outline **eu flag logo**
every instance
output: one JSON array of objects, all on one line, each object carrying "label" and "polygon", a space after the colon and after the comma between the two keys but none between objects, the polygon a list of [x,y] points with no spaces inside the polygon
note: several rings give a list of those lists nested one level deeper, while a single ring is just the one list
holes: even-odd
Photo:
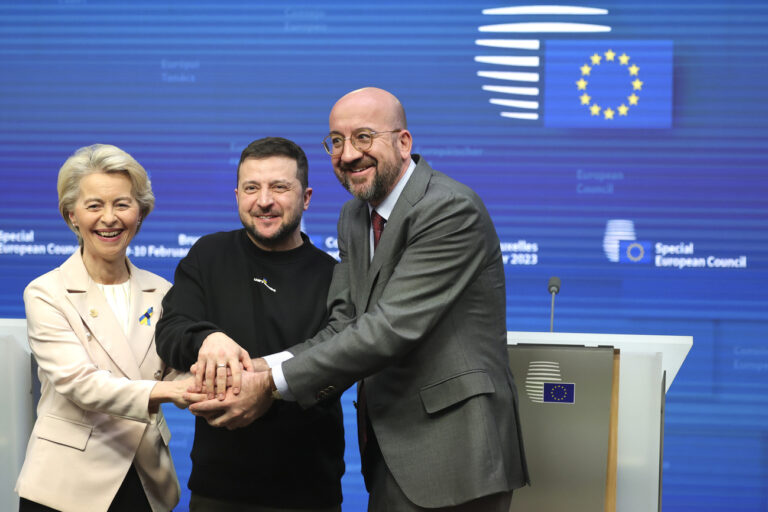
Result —
[{"label": "eu flag logo", "polygon": [[647,241],[621,240],[619,244],[619,262],[624,263],[651,263],[651,242]]},{"label": "eu flag logo", "polygon": [[672,112],[672,66],[673,45],[671,41],[625,40],[576,41],[553,40],[546,42],[544,124],[548,127],[633,128],[670,128]]},{"label": "eu flag logo", "polygon": [[575,383],[544,383],[543,401],[546,403],[569,403],[571,404],[575,402]]}]

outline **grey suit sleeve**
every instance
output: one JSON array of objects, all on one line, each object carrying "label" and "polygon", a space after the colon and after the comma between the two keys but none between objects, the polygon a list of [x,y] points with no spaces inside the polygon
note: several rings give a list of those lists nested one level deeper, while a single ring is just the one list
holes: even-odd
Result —
[{"label": "grey suit sleeve", "polygon": [[[403,249],[382,266],[371,294],[372,307],[349,323],[347,328],[284,363],[283,368],[289,387],[301,405],[309,406],[317,401],[317,391],[328,386],[344,389],[353,383],[390,365],[407,354],[419,344],[486,264],[496,236],[487,213],[477,197],[472,194],[461,194],[449,189],[435,198],[426,197],[412,207],[402,229]],[[350,270],[347,264],[333,277],[349,290]],[[342,211],[339,234],[339,245],[344,245],[345,221]]]}]

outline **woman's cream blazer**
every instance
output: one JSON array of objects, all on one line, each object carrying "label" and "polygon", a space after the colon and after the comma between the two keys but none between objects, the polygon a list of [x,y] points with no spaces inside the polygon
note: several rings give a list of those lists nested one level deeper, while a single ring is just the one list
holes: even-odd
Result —
[{"label": "woman's cream blazer", "polygon": [[150,414],[148,410],[149,394],[156,381],[163,378],[165,367],[155,351],[154,330],[161,313],[161,301],[170,284],[165,279],[130,264],[130,331],[127,337],[101,292],[90,278],[78,251],[59,267],[32,281],[24,291],[29,343],[39,368],[38,373],[41,383],[41,396],[37,409],[37,417],[16,488],[21,497],[64,511],[106,511],[133,462],[154,512],[169,511],[178,503],[180,490],[168,445],[170,433],[161,411]]}]

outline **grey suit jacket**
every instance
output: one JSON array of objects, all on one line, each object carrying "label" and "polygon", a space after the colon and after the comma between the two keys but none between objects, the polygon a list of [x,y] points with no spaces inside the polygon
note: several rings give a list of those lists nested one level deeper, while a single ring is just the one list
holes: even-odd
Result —
[{"label": "grey suit jacket", "polygon": [[283,371],[290,390],[303,406],[310,406],[328,393],[343,389],[364,378],[369,417],[386,464],[407,497],[419,507],[448,506],[523,486],[528,480],[517,414],[517,398],[506,349],[505,281],[498,237],[482,201],[471,189],[434,170],[416,154],[417,165],[388,220],[373,259],[369,264],[369,218],[367,204],[355,198],[344,205],[337,227],[341,262],[336,268],[329,296],[331,324],[312,339],[291,349],[295,357],[283,363]]}]

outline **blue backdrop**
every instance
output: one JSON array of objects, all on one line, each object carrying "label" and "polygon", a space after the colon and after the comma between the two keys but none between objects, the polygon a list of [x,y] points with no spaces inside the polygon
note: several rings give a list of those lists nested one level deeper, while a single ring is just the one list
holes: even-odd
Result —
[{"label": "blue backdrop", "polygon": [[[291,138],[304,147],[310,160],[310,183],[315,190],[304,227],[316,245],[334,254],[336,214],[348,196],[336,181],[321,145],[331,105],[345,92],[368,84],[386,88],[400,97],[408,114],[416,149],[432,166],[470,185],[483,197],[496,224],[506,264],[508,329],[540,332],[549,329],[548,277],[558,274],[564,282],[557,304],[556,331],[694,336],[694,347],[666,398],[663,507],[665,511],[768,511],[768,261],[768,104],[765,99],[768,7],[763,1],[596,1],[566,7],[459,0],[365,2],[147,1],[125,2],[64,0],[0,2],[0,317],[23,317],[22,290],[30,280],[59,264],[74,248],[75,240],[58,214],[55,184],[58,168],[76,148],[98,142],[119,145],[138,159],[151,174],[158,205],[131,246],[133,263],[171,279],[177,262],[199,235],[239,227],[234,198],[235,168],[241,150],[250,141],[269,134]],[[360,510],[365,499],[359,474],[353,414],[348,393],[344,398],[348,439],[344,511]],[[182,480],[188,475],[192,425],[186,414],[171,409],[174,457]],[[186,510],[186,494],[177,510]]]}]

